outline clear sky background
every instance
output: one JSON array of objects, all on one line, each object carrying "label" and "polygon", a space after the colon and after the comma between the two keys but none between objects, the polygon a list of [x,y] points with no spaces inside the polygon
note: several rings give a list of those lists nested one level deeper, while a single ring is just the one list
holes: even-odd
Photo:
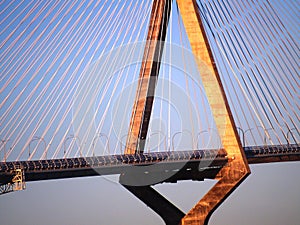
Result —
[{"label": "clear sky background", "polygon": [[[144,40],[152,1],[135,1],[36,1],[1,1],[0,6],[0,38],[1,46],[0,53],[1,123],[0,140],[8,140],[6,146],[1,145],[0,157],[3,161],[4,148],[12,151],[7,160],[41,158],[44,147],[40,141],[31,142],[32,137],[44,137],[49,157],[63,157],[63,151],[67,150],[69,156],[78,155],[78,139],[67,139],[75,132],[72,123],[74,109],[67,104],[73,100],[77,85],[76,80],[80,80],[82,73],[105,52],[114,47],[127,43]],[[286,103],[287,112],[278,123],[285,124],[279,139],[285,143],[282,135],[292,129],[299,144],[299,118],[299,51],[299,34],[296,28],[299,23],[299,2],[291,0],[284,4],[280,1],[237,1],[225,1],[221,4],[211,0],[202,5],[206,20],[206,28],[213,44],[213,50],[218,60],[218,66],[227,85],[227,92],[232,94],[231,103],[237,103],[242,96],[239,91],[236,96],[232,93],[233,87],[226,78],[235,73],[247,78],[247,74],[263,71],[279,80],[286,89],[282,92],[278,91],[277,98],[284,99],[285,93],[290,93],[290,102]],[[0,197],[0,224],[6,225],[61,224],[67,225],[100,224],[143,224],[147,225],[163,224],[162,220],[146,206],[116,182],[117,178],[92,177],[50,181],[30,182],[26,184],[26,190],[7,194]],[[257,165],[251,165],[252,173],[212,216],[209,225],[251,225],[255,224],[272,225],[298,225],[300,220],[300,187],[300,162],[289,162]],[[190,181],[182,181],[175,184],[162,184],[154,187],[186,213],[211,187],[215,181],[196,182]],[[258,128],[256,119],[250,119],[248,110],[234,105],[233,112],[238,126],[248,130],[246,144],[263,144],[265,136],[264,131]],[[189,45],[174,3],[167,37],[167,41],[189,49]],[[169,145],[179,126],[175,123],[162,122],[161,114],[167,116],[160,100],[154,103],[154,115],[160,128],[164,130]],[[268,122],[273,123],[275,133],[281,129],[276,122],[276,109],[271,106],[265,110],[274,113],[269,122],[264,112],[256,111],[261,114],[261,123],[268,130]],[[178,77],[172,76],[172,83],[179,82],[181,90],[185,90],[184,79],[178,78],[182,71],[167,68],[163,73],[164,79],[170,79],[169,71],[177,73]],[[275,16],[268,11],[269,2],[280,17],[280,21],[284,23],[284,31],[272,26],[276,22],[267,20]],[[237,66],[231,57],[240,52],[246,53]],[[122,144],[112,141],[113,137],[109,136],[111,149],[115,147],[118,152]],[[103,126],[103,132],[109,132],[111,120],[107,119]],[[96,120],[99,124],[104,108],[100,104]],[[212,14],[212,7],[223,16],[208,17],[206,13]],[[264,38],[269,28],[279,35]],[[96,149],[103,149],[106,143],[103,139],[96,144]],[[226,49],[227,63],[221,60],[223,54],[219,47]],[[212,124],[205,124],[202,117],[198,122],[205,129]],[[96,103],[101,101],[102,88],[96,96]],[[153,131],[158,127],[153,119],[150,126]],[[242,39],[233,35],[240,28]],[[27,154],[31,144],[31,150],[37,150],[35,154]],[[199,106],[193,101],[196,111],[206,103]],[[135,66],[127,70],[133,75]],[[122,124],[127,132],[128,121]],[[247,114],[237,117],[244,109]],[[235,9],[229,14],[223,13],[230,9]],[[108,98],[103,100],[103,105],[108,104]],[[269,12],[270,17],[263,17],[264,13]],[[282,46],[289,50],[289,55],[284,51]],[[225,22],[231,15],[233,21]],[[223,21],[220,27],[215,21]],[[261,39],[256,39],[256,34],[261,35]],[[196,135],[201,129],[196,126]],[[104,65],[112,65],[110,60]],[[227,71],[229,63],[232,71]],[[130,116],[130,106],[126,117]],[[64,113],[69,110],[65,117],[62,121]],[[236,10],[240,6],[244,10]],[[107,89],[112,91],[113,85]],[[152,142],[158,141],[153,137]],[[263,135],[256,135],[260,131]],[[256,85],[263,80],[258,80]],[[167,131],[170,126],[171,132]]]}]

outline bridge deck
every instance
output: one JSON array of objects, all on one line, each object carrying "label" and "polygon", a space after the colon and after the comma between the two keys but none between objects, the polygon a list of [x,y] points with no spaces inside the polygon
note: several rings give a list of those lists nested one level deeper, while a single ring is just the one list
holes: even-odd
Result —
[{"label": "bridge deck", "polygon": [[[31,181],[77,177],[116,174],[121,174],[134,173],[137,175],[147,175],[156,173],[160,174],[165,173],[167,178],[160,182],[175,182],[178,180],[185,180],[189,179],[196,180],[202,180],[206,178],[214,178],[220,169],[227,164],[229,160],[224,149],[218,150],[202,150],[186,151],[160,152],[145,154],[115,155],[104,156],[56,159],[28,161],[22,161],[0,162],[0,184],[10,183],[13,176],[13,172],[17,169],[23,169],[25,174],[26,181]],[[289,161],[300,161],[300,144],[293,144],[291,145],[253,146],[244,148],[249,164]]]}]

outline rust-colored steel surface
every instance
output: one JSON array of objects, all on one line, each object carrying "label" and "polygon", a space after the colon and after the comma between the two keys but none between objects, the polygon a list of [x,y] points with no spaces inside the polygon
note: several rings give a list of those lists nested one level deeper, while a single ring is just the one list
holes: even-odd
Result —
[{"label": "rust-colored steel surface", "polygon": [[214,62],[212,54],[197,7],[195,0],[177,0],[177,2],[184,26],[189,39],[194,56],[198,65],[198,68],[211,109],[222,143],[223,147],[227,152],[229,160],[228,166],[222,168],[217,176],[219,180],[215,186],[185,215],[181,222],[182,225],[194,225],[207,224],[210,216],[213,212],[238,185],[246,178],[250,171],[245,154],[241,146],[233,119],[219,75]]},{"label": "rust-colored steel surface", "polygon": [[145,46],[142,64],[140,71],[138,85],[130,123],[126,145],[125,154],[133,154],[137,152],[141,153],[143,152],[149,124],[157,78],[159,72],[161,56],[163,51],[164,43],[170,14],[171,0],[154,0],[153,2],[149,27],[148,29],[147,42]]}]

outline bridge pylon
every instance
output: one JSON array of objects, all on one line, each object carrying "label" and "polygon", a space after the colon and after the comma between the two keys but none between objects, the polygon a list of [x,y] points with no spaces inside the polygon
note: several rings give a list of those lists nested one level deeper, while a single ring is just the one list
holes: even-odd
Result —
[{"label": "bridge pylon", "polygon": [[[246,157],[239,139],[232,115],[225,93],[212,53],[199,12],[197,8],[197,4],[195,0],[176,0],[179,10],[194,56],[211,109],[222,144],[228,155],[228,164],[220,170],[216,177],[218,181],[215,185],[181,220],[180,225],[194,225],[207,224],[210,217],[214,211],[235,189],[250,173],[250,169]],[[135,103],[133,107],[125,153],[128,154],[143,153],[152,107],[157,78],[160,65],[160,59],[163,49],[163,42],[165,38],[170,12],[171,5],[171,0],[154,0],[153,3],[146,45],[144,50],[144,54],[136,96]],[[157,213],[161,202],[166,203],[163,198],[159,197],[160,201],[156,204],[152,204],[149,187],[142,187],[136,188],[123,185],[131,192],[149,206]],[[166,209],[165,212],[176,212],[177,217],[182,214],[170,206],[170,210]]]}]

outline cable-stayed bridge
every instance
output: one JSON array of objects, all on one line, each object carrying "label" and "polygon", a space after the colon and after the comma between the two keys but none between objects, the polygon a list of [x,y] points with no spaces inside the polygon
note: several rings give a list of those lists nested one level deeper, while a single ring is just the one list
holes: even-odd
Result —
[{"label": "cable-stayed bridge", "polygon": [[[284,5],[274,1],[237,1],[229,2],[207,1],[165,1],[83,2],[69,2],[27,3],[17,2],[3,3],[1,7],[2,24],[1,39],[1,181],[3,193],[24,188],[25,181],[112,174],[121,174],[120,183],[159,214],[167,224],[205,224],[215,209],[250,173],[248,164],[291,161],[299,161],[299,42],[296,35],[297,5],[291,1]],[[183,180],[202,180],[207,178],[220,180],[188,214],[184,213],[150,187],[155,184]]]}]

